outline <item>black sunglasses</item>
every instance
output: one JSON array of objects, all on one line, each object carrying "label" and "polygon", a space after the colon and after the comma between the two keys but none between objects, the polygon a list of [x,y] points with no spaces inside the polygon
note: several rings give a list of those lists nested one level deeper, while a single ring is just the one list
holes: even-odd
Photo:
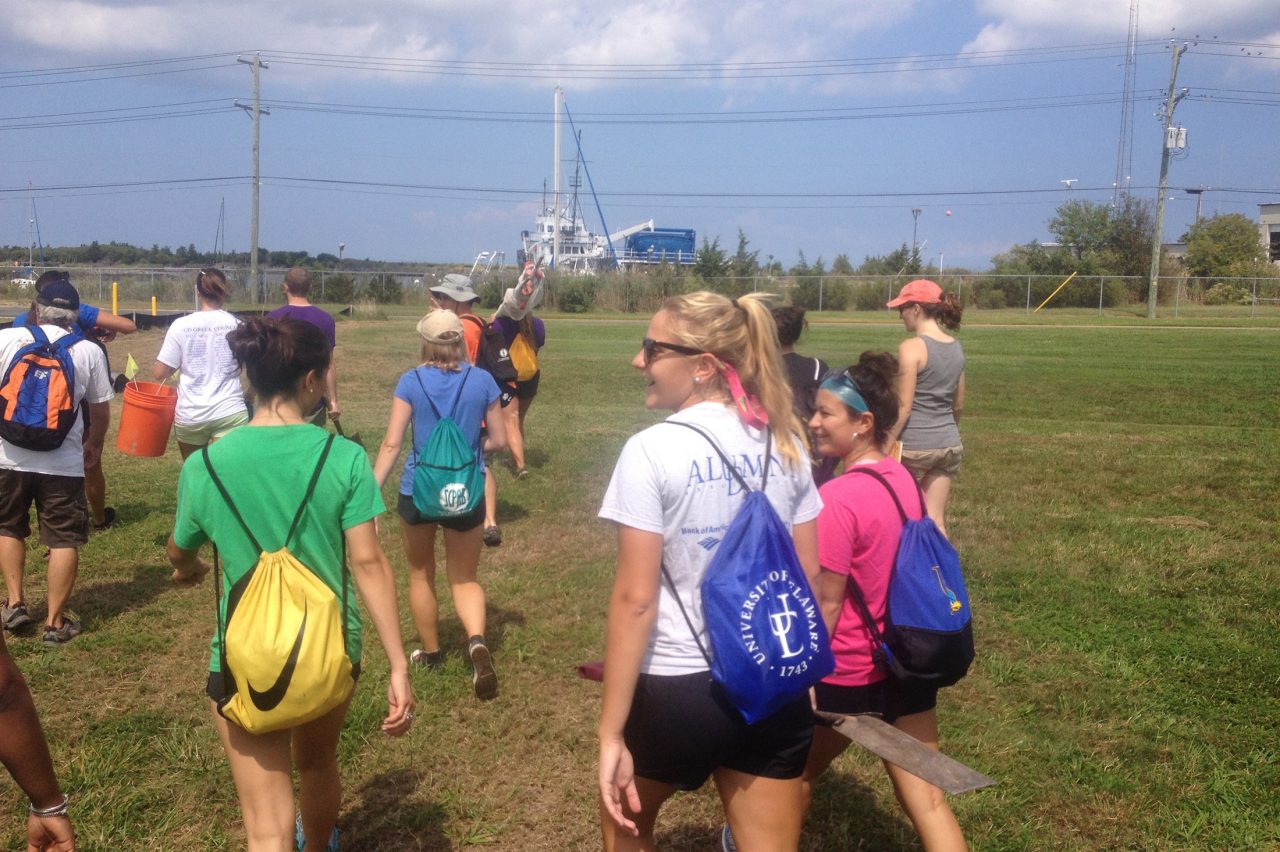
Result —
[{"label": "black sunglasses", "polygon": [[645,337],[642,342],[643,359],[646,366],[653,361],[657,352],[661,350],[670,351],[685,355],[696,355],[707,354],[702,350],[678,344],[655,340]]}]

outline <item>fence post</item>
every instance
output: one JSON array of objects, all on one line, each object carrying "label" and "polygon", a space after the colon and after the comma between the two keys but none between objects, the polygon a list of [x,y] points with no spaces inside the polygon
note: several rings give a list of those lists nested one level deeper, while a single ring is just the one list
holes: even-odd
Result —
[{"label": "fence post", "polygon": [[[824,278],[819,276],[818,311],[822,311],[823,307],[823,296]],[[1255,286],[1255,303],[1256,301],[1256,284]]]},{"label": "fence post", "polygon": [[320,300],[323,304],[324,300],[324,295],[325,281],[327,277],[327,271],[321,271],[320,292]]},{"label": "fence post", "polygon": [[1258,299],[1257,293],[1258,285],[1257,279],[1254,279],[1252,289],[1251,309],[1250,318],[1255,318]]},{"label": "fence post", "polygon": [[1103,314],[1103,296],[1105,284],[1105,277],[1101,276],[1099,278],[1099,291],[1098,312],[1101,317]]},{"label": "fence post", "polygon": [[1030,314],[1031,290],[1031,276],[1030,273],[1027,277],[1026,306],[1026,312]]},{"label": "fence post", "polygon": [[1175,302],[1174,319],[1178,318],[1179,314],[1180,300],[1180,295],[1182,283],[1181,279],[1175,282]]}]

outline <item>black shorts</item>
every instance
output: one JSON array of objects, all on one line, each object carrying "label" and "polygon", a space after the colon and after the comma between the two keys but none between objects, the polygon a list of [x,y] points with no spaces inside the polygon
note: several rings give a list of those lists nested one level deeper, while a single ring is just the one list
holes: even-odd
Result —
[{"label": "black shorts", "polygon": [[433,519],[422,516],[415,505],[411,495],[400,494],[397,501],[397,513],[405,523],[414,526],[428,524],[437,524],[446,529],[461,532],[466,532],[483,525],[485,511],[483,498],[472,511],[464,515]]},{"label": "black shorts", "polygon": [[35,503],[40,530],[40,544],[50,548],[78,547],[87,543],[89,531],[89,512],[84,486],[84,478],[21,471],[10,469],[0,469],[0,535],[24,540],[31,534],[29,508]]},{"label": "black shorts", "polygon": [[537,395],[540,378],[540,371],[527,381],[517,381],[515,387],[515,395],[518,400],[531,400]]},{"label": "black shorts", "polygon": [[936,707],[938,687],[927,684],[913,683],[903,684],[889,677],[870,684],[859,686],[842,686],[819,682],[815,687],[815,701],[818,711],[848,715],[873,715],[881,717],[885,722],[892,723],[901,717],[923,712]]},{"label": "black shorts", "polygon": [[749,726],[706,671],[681,676],[640,675],[623,736],[633,758],[636,775],[670,784],[681,790],[697,790],[717,768],[722,767],[760,777],[780,779],[796,779],[802,774],[810,748],[814,721],[807,694],[802,695],[763,721]]}]

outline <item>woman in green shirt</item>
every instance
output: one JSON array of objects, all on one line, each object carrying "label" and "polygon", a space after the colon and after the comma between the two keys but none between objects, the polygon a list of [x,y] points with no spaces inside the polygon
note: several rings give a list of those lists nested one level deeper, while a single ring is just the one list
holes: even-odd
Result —
[{"label": "woman in green shirt", "polygon": [[[197,584],[211,566],[197,555],[206,540],[215,543],[223,566],[220,619],[225,623],[225,603],[232,589],[258,563],[259,553],[246,532],[248,526],[267,553],[284,546],[340,598],[347,598],[343,544],[349,556],[350,576],[364,601],[389,661],[388,713],[381,726],[388,735],[404,734],[412,723],[414,706],[400,630],[393,574],[376,536],[374,519],[385,509],[366,455],[358,445],[341,439],[332,443],[292,538],[287,531],[328,440],[327,432],[303,421],[324,393],[331,350],[319,329],[297,320],[252,319],[226,335],[235,359],[246,370],[259,403],[252,420],[208,449],[208,465],[199,453],[185,463],[180,478],[174,531],[167,547],[177,584]],[[214,636],[207,692],[212,700],[214,722],[228,756],[241,805],[250,852],[293,849],[295,834],[292,762],[300,776],[300,831],[313,840],[305,849],[336,848],[336,822],[341,795],[336,746],[351,698],[317,719],[283,730],[254,735],[218,713],[219,703],[235,690],[234,680],[222,676],[220,639]],[[361,623],[357,606],[344,606],[346,651],[358,675],[361,650]],[[212,466],[234,510],[209,474]],[[236,512],[251,523],[242,526]]]}]

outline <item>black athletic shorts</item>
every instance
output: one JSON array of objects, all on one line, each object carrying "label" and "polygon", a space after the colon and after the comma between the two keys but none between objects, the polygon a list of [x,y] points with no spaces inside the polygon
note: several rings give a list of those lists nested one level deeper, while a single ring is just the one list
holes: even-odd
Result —
[{"label": "black athletic shorts", "polygon": [[515,394],[516,398],[520,400],[531,400],[537,395],[540,378],[540,370],[529,381],[516,381]]},{"label": "black athletic shorts", "polygon": [[423,517],[415,505],[412,496],[400,494],[397,501],[397,512],[403,521],[410,525],[438,524],[443,528],[460,532],[466,532],[482,525],[485,512],[483,498],[469,514],[439,519],[432,519]]},{"label": "black athletic shorts", "polygon": [[807,693],[802,695],[765,720],[749,726],[706,671],[678,676],[640,675],[624,732],[625,742],[633,757],[635,774],[685,790],[699,789],[716,769],[722,767],[761,777],[789,780],[801,776],[810,750],[814,722]]},{"label": "black athletic shorts", "polygon": [[819,682],[815,687],[815,701],[818,711],[848,715],[875,715],[881,717],[885,722],[892,723],[899,718],[930,710],[936,707],[938,687],[919,683],[902,684],[889,677],[870,684],[859,686],[840,686]]}]

